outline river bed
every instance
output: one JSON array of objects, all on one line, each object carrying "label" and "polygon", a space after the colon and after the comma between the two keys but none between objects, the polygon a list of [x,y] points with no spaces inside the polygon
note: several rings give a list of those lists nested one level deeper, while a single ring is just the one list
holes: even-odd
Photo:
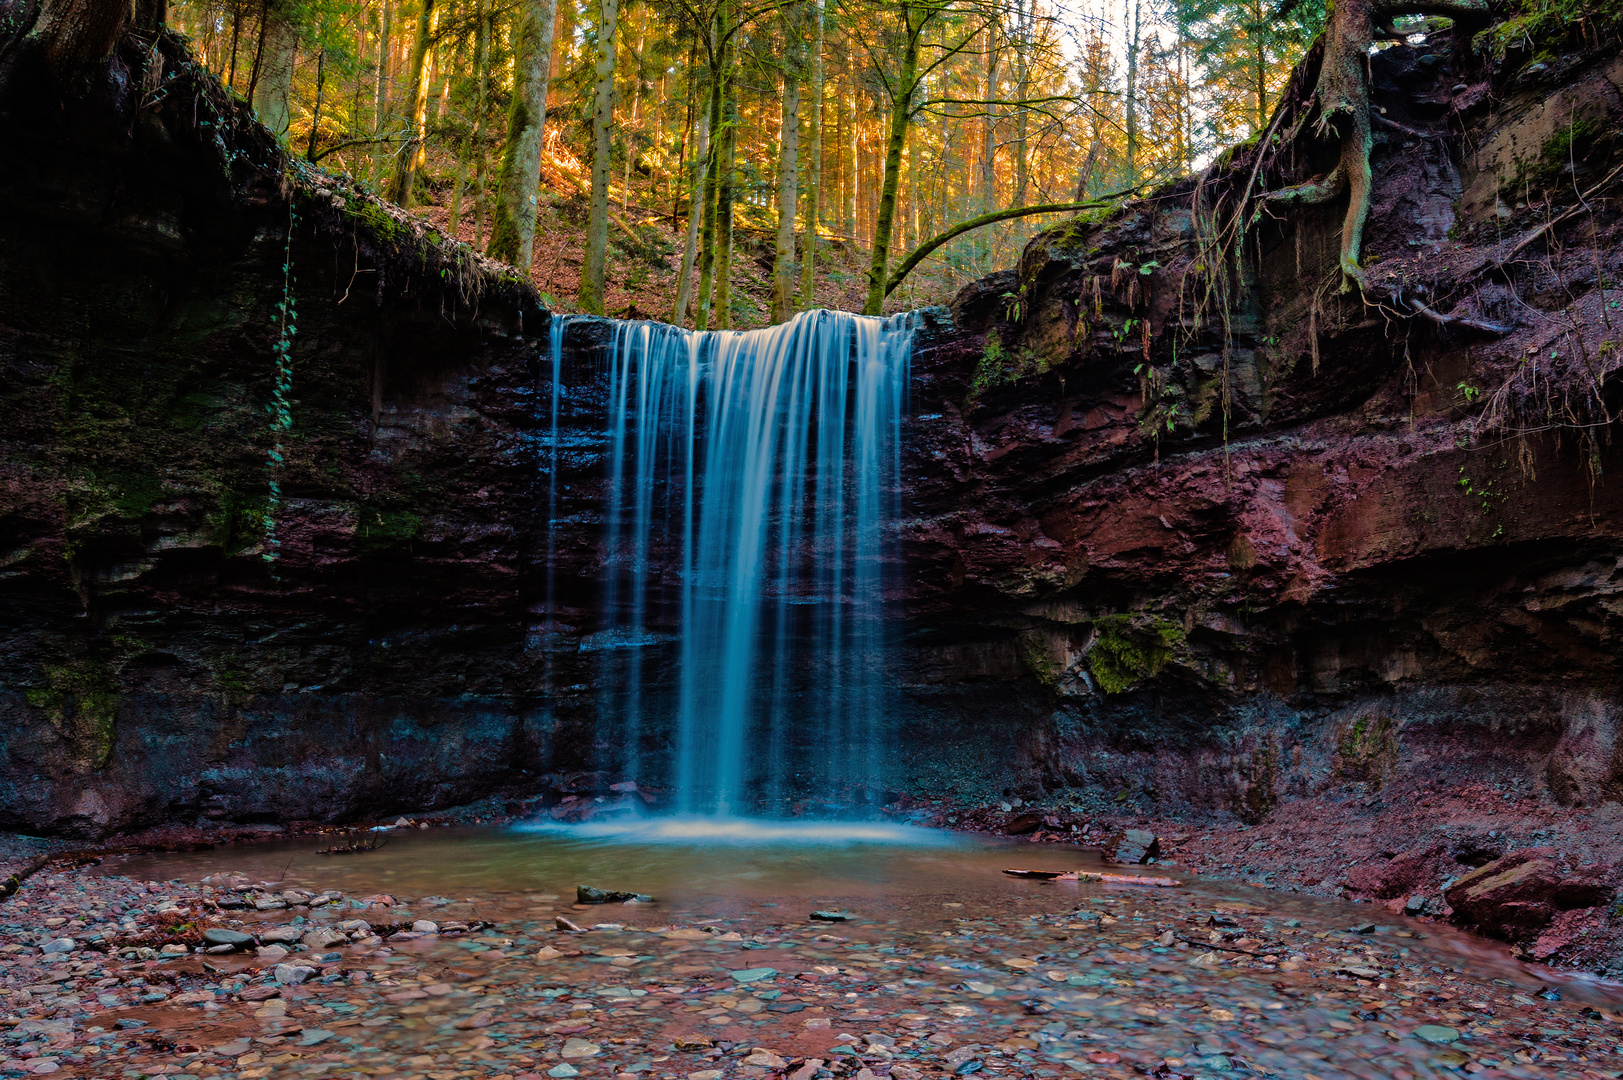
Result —
[{"label": "river bed", "polygon": [[[1227,1077],[1617,1076],[1621,1061],[1615,988],[1519,963],[1503,945],[1360,905],[1274,894],[1192,877],[1172,888],[1013,879],[1002,869],[1102,869],[1090,850],[916,831],[785,833],[749,826],[726,835],[664,824],[653,830],[397,828],[366,854],[317,855],[331,838],[125,858],[32,880],[6,910],[11,1014],[18,1018],[1,1071],[93,1076],[551,1078],[898,1077],[953,1075]],[[256,935],[256,951],[139,955],[97,925],[195,935],[198,920]],[[653,903],[575,904],[578,884],[650,894]],[[76,932],[78,950],[25,963],[45,939]],[[1136,871],[1179,877],[1177,867],[1149,866]]]}]

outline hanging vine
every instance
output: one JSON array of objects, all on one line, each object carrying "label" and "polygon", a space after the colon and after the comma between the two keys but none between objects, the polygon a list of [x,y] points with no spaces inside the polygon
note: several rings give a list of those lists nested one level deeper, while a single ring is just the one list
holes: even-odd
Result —
[{"label": "hanging vine", "polygon": [[281,478],[285,462],[284,436],[291,426],[291,415],[288,396],[291,386],[291,349],[296,330],[296,313],[291,248],[296,219],[293,202],[290,198],[288,228],[284,251],[282,296],[275,307],[273,317],[279,326],[278,340],[273,347],[276,369],[271,402],[266,406],[271,418],[272,445],[267,458],[268,498],[264,519],[265,543],[262,557],[272,568],[272,577],[277,577],[273,569],[279,557],[280,539],[276,536],[277,514],[282,497]]}]

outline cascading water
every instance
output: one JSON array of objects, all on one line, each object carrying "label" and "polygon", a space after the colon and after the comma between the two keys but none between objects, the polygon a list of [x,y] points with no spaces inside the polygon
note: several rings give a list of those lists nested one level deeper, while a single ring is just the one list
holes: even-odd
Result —
[{"label": "cascading water", "polygon": [[552,386],[547,605],[553,609],[558,503],[559,403],[566,345],[590,324],[605,349],[607,426],[601,501],[602,559],[594,628],[581,627],[580,650],[595,655],[596,768],[647,782],[651,775],[672,788],[671,809],[681,813],[770,813],[809,793],[838,802],[836,792],[871,791],[882,781],[886,680],[883,674],[884,601],[899,509],[899,435],[914,321],[910,315],[881,319],[817,310],[763,331],[698,333],[659,323],[556,318],[551,335]]}]

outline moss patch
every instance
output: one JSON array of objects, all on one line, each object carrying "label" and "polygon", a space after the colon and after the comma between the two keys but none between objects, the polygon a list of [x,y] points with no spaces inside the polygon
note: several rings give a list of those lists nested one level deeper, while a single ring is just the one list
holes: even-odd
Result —
[{"label": "moss patch", "polygon": [[111,757],[115,742],[115,715],[119,696],[110,670],[100,663],[87,662],[79,664],[45,668],[46,687],[29,689],[25,695],[29,704],[42,710],[53,728],[70,747],[74,766],[80,772],[96,771],[105,767]]},{"label": "moss patch", "polygon": [[1363,781],[1378,789],[1396,765],[1399,745],[1399,726],[1395,719],[1383,712],[1364,714],[1343,725],[1337,732],[1334,769],[1337,775],[1347,779]]},{"label": "moss patch", "polygon": [[1114,614],[1096,620],[1093,625],[1095,640],[1086,657],[1089,671],[1101,691],[1107,694],[1120,693],[1157,674],[1184,638],[1183,626],[1155,616],[1127,614]]}]

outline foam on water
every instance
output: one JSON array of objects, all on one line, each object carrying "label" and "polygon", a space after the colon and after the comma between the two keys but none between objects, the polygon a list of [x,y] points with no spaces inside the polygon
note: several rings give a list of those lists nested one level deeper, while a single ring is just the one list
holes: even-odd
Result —
[{"label": "foam on water", "polygon": [[535,820],[512,827],[517,831],[552,834],[578,839],[644,845],[701,846],[727,845],[784,847],[874,845],[947,848],[970,844],[966,838],[942,831],[884,822],[836,821],[805,821],[718,816],[684,815],[574,824]]}]

